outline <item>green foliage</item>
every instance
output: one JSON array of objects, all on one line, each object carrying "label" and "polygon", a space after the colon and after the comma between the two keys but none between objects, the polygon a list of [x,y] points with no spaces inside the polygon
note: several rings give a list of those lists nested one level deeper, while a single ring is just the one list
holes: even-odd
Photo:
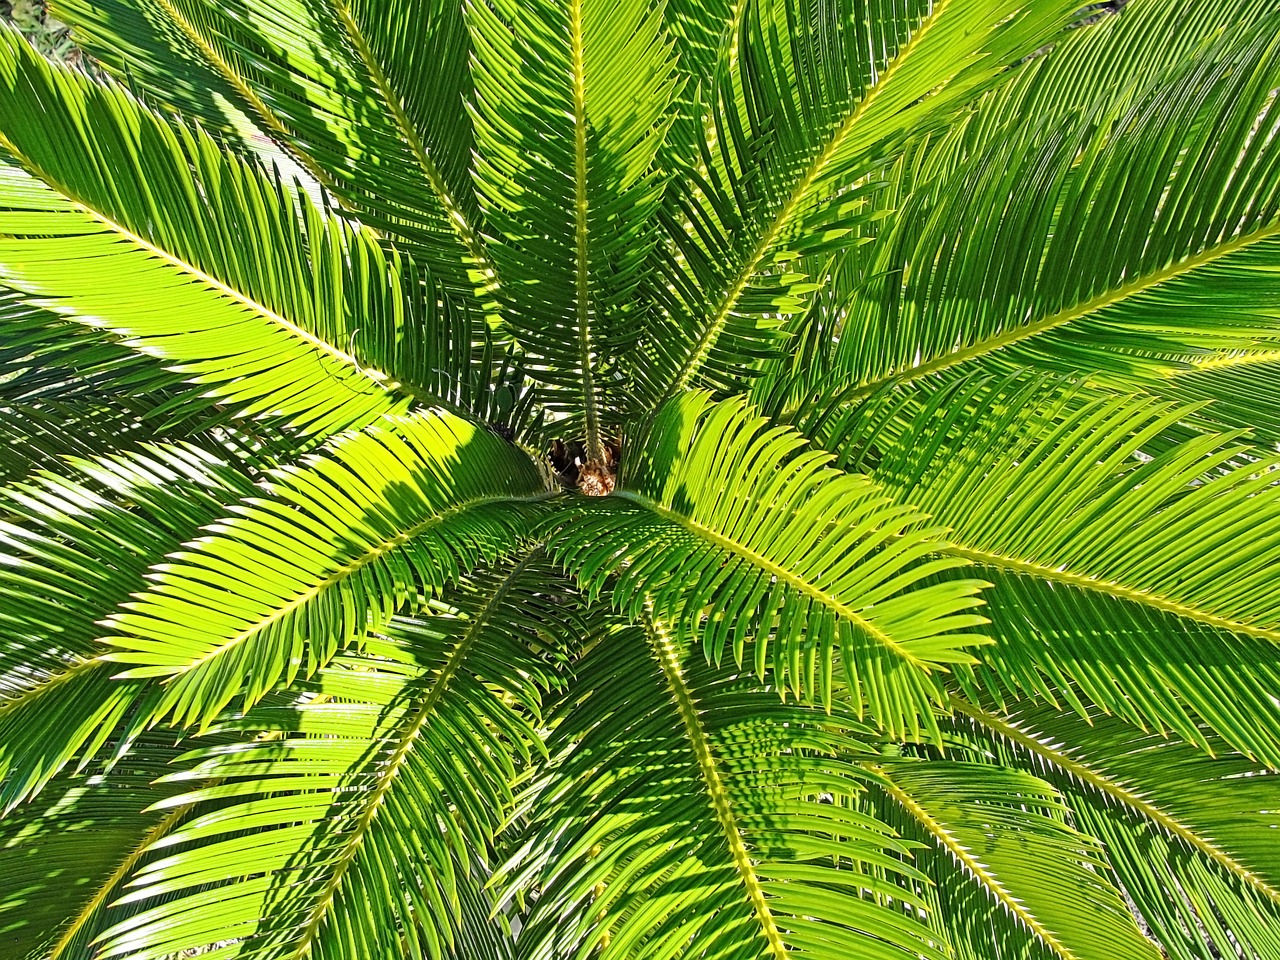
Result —
[{"label": "green foliage", "polygon": [[[0,957],[18,960],[746,959],[1273,960],[1280,954],[1280,587],[1280,16],[1272,0],[831,0],[52,0],[94,71],[52,63],[16,30],[0,27]],[[52,21],[13,4],[23,32],[48,38]]]}]

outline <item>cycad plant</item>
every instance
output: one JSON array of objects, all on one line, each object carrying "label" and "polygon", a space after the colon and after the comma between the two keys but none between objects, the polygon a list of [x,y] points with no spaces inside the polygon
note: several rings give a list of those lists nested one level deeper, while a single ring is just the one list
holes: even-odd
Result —
[{"label": "cycad plant", "polygon": [[1280,8],[1259,0],[382,0],[58,0],[51,9],[95,60],[94,76],[46,63],[12,30],[0,36],[0,958],[338,960],[812,957],[816,960],[1277,960],[1280,941]]}]

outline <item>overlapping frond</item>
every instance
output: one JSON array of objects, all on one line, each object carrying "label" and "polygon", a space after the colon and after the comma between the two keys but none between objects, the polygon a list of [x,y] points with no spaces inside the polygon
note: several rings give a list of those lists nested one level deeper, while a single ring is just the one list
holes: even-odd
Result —
[{"label": "overlapping frond", "polygon": [[225,518],[150,572],[151,585],[111,616],[105,627],[112,650],[103,659],[127,666],[121,677],[168,677],[156,716],[172,715],[178,724],[208,723],[235,698],[250,706],[278,683],[321,668],[341,647],[377,629],[404,605],[447,584],[483,559],[490,560],[513,549],[526,533],[531,505],[546,495],[535,465],[514,446],[449,414],[422,413],[335,439],[319,454],[274,472],[269,495],[246,498]]},{"label": "overlapping frond", "polygon": [[467,15],[475,47],[476,184],[494,239],[490,249],[505,283],[499,293],[508,303],[511,328],[525,350],[530,373],[549,387],[543,402],[580,423],[589,461],[604,463],[602,432],[618,433],[618,413],[604,406],[625,346],[634,340],[642,317],[635,295],[647,251],[654,241],[652,218],[664,183],[651,163],[663,137],[676,86],[671,40],[664,34],[661,11],[646,0],[511,0],[507,2],[467,4]]},{"label": "overlapping frond", "polygon": [[394,262],[389,263],[368,233],[319,215],[309,202],[247,164],[221,152],[208,137],[169,124],[142,107],[125,92],[45,63],[14,31],[0,33],[0,145],[8,156],[0,166],[0,281],[46,309],[113,333],[135,350],[163,358],[244,416],[272,414],[314,434],[370,421],[405,403],[394,391],[394,374],[364,366],[350,348],[355,329],[364,324],[366,340],[383,346],[360,355],[391,359],[404,322],[405,303]]},{"label": "overlapping frond", "polygon": [[153,783],[167,772],[166,764],[179,755],[172,739],[153,733],[145,737],[136,754],[114,765],[108,775],[96,772],[59,776],[37,801],[9,813],[0,822],[0,941],[8,957],[65,960],[88,955],[88,942],[112,892],[122,882],[148,840],[162,833],[168,815],[147,809],[176,791],[173,786]]},{"label": "overlapping frond", "polygon": [[270,121],[256,112],[241,83],[230,73],[190,24],[197,7],[163,0],[47,0],[47,13],[70,28],[76,45],[93,59],[95,66],[127,85],[153,105],[197,122],[229,148],[249,151],[255,131],[246,109],[261,126],[271,129]]},{"label": "overlapping frond", "polygon": [[1002,762],[1032,770],[1060,788],[1080,828],[1101,839],[1117,878],[1169,957],[1180,960],[1238,953],[1261,960],[1280,949],[1280,871],[1270,834],[1276,827],[1280,784],[1274,771],[1264,771],[1215,742],[1219,757],[1135,729],[1118,720],[1092,715],[1089,722],[1042,707],[1021,709],[1006,716],[960,702],[957,735],[977,737],[974,748],[995,754]]},{"label": "overlapping frond", "polygon": [[66,0],[57,10],[116,72],[138,79],[153,98],[218,122],[221,109],[209,91],[187,86],[193,76],[213,76],[217,92],[296,158],[303,168],[351,211],[432,266],[453,296],[470,299],[494,281],[469,175],[472,140],[464,102],[470,96],[469,43],[458,3],[397,0],[290,0],[284,3],[248,0],[229,3],[200,0]]},{"label": "overlapping frond", "polygon": [[645,400],[659,402],[698,382],[735,390],[758,357],[776,348],[778,316],[799,310],[806,294],[822,284],[795,272],[797,258],[831,253],[842,247],[851,224],[867,214],[864,193],[872,186],[869,176],[904,136],[918,136],[952,116],[1018,59],[1051,40],[1070,20],[1078,4],[1056,1],[1031,5],[998,0],[888,4],[796,4],[779,1],[749,4],[740,19],[733,69],[718,73],[708,99],[715,138],[700,144],[702,171],[671,187],[675,204],[665,211],[670,243],[655,253],[652,295],[661,308],[637,373]]},{"label": "overlapping frond", "polygon": [[[4,333],[0,351],[0,429],[11,455],[0,462],[0,480],[7,481],[41,466],[53,466],[59,454],[94,454],[109,448],[112,438],[123,438],[138,430],[140,418],[170,397],[181,376],[163,368],[159,362],[113,342],[105,332],[94,331],[24,302],[18,292],[0,288],[0,328]],[[186,407],[194,415],[204,411],[212,401],[200,401],[197,388],[179,389]],[[67,422],[67,429],[58,429],[59,422]]]},{"label": "overlapping frond", "polygon": [[0,300],[0,444],[7,454],[0,461],[0,482],[14,482],[43,468],[59,473],[65,457],[87,459],[138,448],[148,443],[191,443],[219,459],[229,459],[253,472],[266,463],[293,456],[298,445],[310,442],[304,432],[291,431],[283,422],[236,418],[234,409],[220,408],[218,398],[169,369],[161,359],[131,350],[107,331],[86,326],[26,303],[16,291],[2,290]]},{"label": "overlapping frond", "polygon": [[164,802],[162,808],[191,806],[185,822],[154,844],[119,904],[130,914],[101,937],[102,956],[146,960],[235,940],[240,958],[462,958],[509,955],[511,938],[502,918],[477,925],[469,914],[481,902],[485,922],[489,908],[482,872],[491,840],[512,802],[510,784],[538,746],[533,724],[554,671],[546,655],[575,624],[560,597],[543,592],[556,579],[536,550],[515,563],[484,571],[445,595],[446,610],[416,619],[397,618],[358,655],[342,655],[297,690],[307,695],[288,705],[259,706],[242,719],[227,720],[216,729],[236,735],[235,742],[194,751],[183,758],[188,770],[165,778],[189,789]]},{"label": "overlapping frond", "polygon": [[0,498],[0,630],[0,809],[6,810],[33,794],[70,761],[82,768],[110,742],[118,752],[142,727],[136,712],[150,695],[144,682],[112,680],[112,666],[93,660],[101,652],[97,622],[144,585],[147,567],[223,514],[229,504],[252,493],[253,485],[239,471],[195,448],[151,446],[133,453],[68,463],[60,474],[41,474],[5,489]]},{"label": "overlapping frond", "polygon": [[992,765],[930,759],[922,762],[893,761],[874,768],[885,778],[882,801],[873,807],[877,815],[908,837],[929,842],[931,851],[916,855],[917,866],[933,881],[937,925],[949,933],[959,958],[973,960],[992,956],[1046,958],[1057,960],[1108,960],[1119,957],[1159,960],[1159,949],[1141,934],[1111,877],[1104,850],[1096,840],[1068,825],[1069,810],[1053,786],[1027,773]]},{"label": "overlapping frond", "polygon": [[998,380],[972,378],[925,394],[911,389],[889,394],[830,427],[829,440],[854,468],[870,466],[877,481],[951,530],[944,552],[970,559],[995,586],[988,599],[996,644],[984,649],[976,683],[990,690],[1060,693],[1073,703],[1077,692],[1130,719],[1197,739],[1198,715],[1234,746],[1272,763],[1280,756],[1277,724],[1264,693],[1275,686],[1274,644],[1280,640],[1280,594],[1272,572],[1278,548],[1268,531],[1280,504],[1273,463],[1227,437],[1207,434],[1147,447],[1187,416],[1189,410],[1151,399],[1092,392],[1050,377],[1022,375]]},{"label": "overlapping frond", "polygon": [[[1104,43],[1119,30],[1159,32],[1181,22],[1179,4],[1070,47],[1066,60],[1048,58],[983,105],[995,118],[987,125],[975,120],[972,145],[899,209],[860,290],[846,303],[830,388],[853,384],[853,397],[867,396],[883,383],[916,380],[941,370],[1025,366],[1090,374],[1128,387],[1158,380],[1194,358],[1274,342],[1279,333],[1274,265],[1280,255],[1280,140],[1275,133],[1280,114],[1275,91],[1280,75],[1276,13],[1256,10],[1191,57],[1152,61],[1151,70],[1123,84],[1082,88],[1080,77],[1107,72],[1093,60],[1121,55]],[[1068,109],[1041,107],[1049,100],[1078,101]]]},{"label": "overlapping frond", "polygon": [[1144,391],[1187,404],[1206,404],[1198,417],[1211,429],[1243,429],[1271,453],[1280,448],[1280,350],[1256,350],[1198,359],[1187,368],[1172,371],[1167,377],[1140,385]]},{"label": "overlapping frond", "polygon": [[607,631],[576,667],[568,693],[551,713],[550,762],[530,783],[518,810],[529,819],[528,837],[503,872],[520,887],[535,884],[540,892],[517,943],[521,960],[636,957],[651,960],[810,956],[825,958],[942,958],[947,950],[914,914],[920,903],[908,887],[920,874],[894,857],[910,849],[874,819],[851,809],[848,800],[863,790],[868,775],[851,760],[866,753],[867,731],[845,714],[786,704],[750,679],[708,665],[699,653],[684,650],[660,621]]},{"label": "overlapping frond", "polygon": [[672,131],[662,151],[665,164],[676,170],[696,168],[701,152],[698,139],[709,119],[710,94],[716,89],[716,75],[731,69],[737,53],[740,28],[749,0],[715,0],[711,3],[692,0],[670,0],[662,5],[666,27],[674,43],[679,73],[684,81],[680,86]]},{"label": "overlapping frond", "polygon": [[945,549],[938,532],[917,510],[896,505],[873,482],[829,468],[830,455],[802,450],[805,441],[793,432],[771,427],[739,400],[712,404],[706,394],[692,392],[665,406],[611,498],[583,500],[549,548],[596,591],[610,574],[613,601],[637,617],[647,602],[683,638],[699,638],[709,658],[719,663],[727,647],[740,664],[749,638],[758,675],[771,666],[779,684],[805,697],[830,699],[832,671],[841,670],[856,700],[890,731],[915,736],[933,729],[933,711],[942,689],[937,676],[951,665],[973,661],[966,647],[984,639],[961,631],[984,622],[973,610],[980,581],[959,579],[926,585],[927,577],[964,565],[955,558],[920,559]]}]

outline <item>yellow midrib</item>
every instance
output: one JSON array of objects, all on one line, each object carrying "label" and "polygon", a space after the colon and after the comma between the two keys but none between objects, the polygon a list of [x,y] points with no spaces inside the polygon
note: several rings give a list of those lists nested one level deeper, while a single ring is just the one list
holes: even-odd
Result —
[{"label": "yellow midrib", "polygon": [[1057,767],[1158,824],[1275,902],[1280,903],[1280,891],[1219,847],[1173,816],[1086,764],[1076,760],[1066,753],[1048,746],[1004,719],[991,714],[952,694],[950,701],[953,708],[1050,762]]},{"label": "yellow midrib", "polygon": [[319,583],[275,610],[268,616],[223,641],[204,654],[177,668],[176,673],[183,674],[204,664],[257,634],[385,554],[420,535],[426,530],[460,513],[488,503],[517,501],[524,502],[545,498],[545,493],[530,497],[492,496],[475,498],[453,506],[420,522],[393,537],[381,541],[374,547],[336,570]]},{"label": "yellow midrib", "polygon": [[327,0],[340,20],[357,55],[367,70],[392,116],[401,135],[440,201],[450,223],[470,255],[483,273],[490,287],[496,282],[496,274],[486,252],[483,242],[457,202],[405,111],[400,100],[344,0]]},{"label": "yellow midrib", "polygon": [[1193,606],[1167,598],[1153,591],[1131,587],[1103,578],[1061,570],[1044,564],[1022,560],[999,553],[951,543],[942,548],[943,552],[982,564],[1109,595],[1118,598],[1138,603],[1217,628],[1280,643],[1280,630],[1258,626],[1205,611]]},{"label": "yellow midrib", "polygon": [[[850,403],[868,396],[888,384],[908,383],[1071,323],[1192,272],[1196,269],[1264,240],[1280,234],[1280,220],[1270,226],[1208,249],[1079,304],[1064,309],[1048,317],[1002,333],[963,349],[942,356],[908,369],[885,375],[864,383],[847,392],[844,399]],[[1212,360],[1197,364],[1197,369],[1213,368]]]},{"label": "yellow midrib", "polygon": [[0,703],[0,719],[6,716],[22,705],[43,696],[45,692],[79,676],[92,671],[102,666],[102,661],[95,659],[81,659],[69,662],[64,670],[28,688],[21,693]]},{"label": "yellow midrib", "polygon": [[739,556],[825,606],[863,630],[875,640],[890,649],[904,661],[926,672],[930,672],[934,666],[919,659],[872,622],[844,603],[746,546],[728,538],[715,531],[644,496],[633,491],[615,490],[612,495],[635,503]]},{"label": "yellow midrib", "polygon": [[152,828],[98,888],[93,896],[75,916],[46,956],[46,960],[61,960],[64,953],[94,914],[116,888],[117,884],[126,877],[153,842],[161,838],[186,815],[194,804],[188,804],[175,809]]},{"label": "yellow midrib", "polygon": [[896,801],[930,834],[968,869],[996,898],[1002,905],[1023,922],[1034,935],[1064,960],[1077,960],[1076,956],[1008,891],[997,877],[993,874],[956,839],[947,829],[895,783],[885,769],[878,765],[869,765],[869,769],[884,779],[883,788]]},{"label": "yellow midrib", "polygon": [[82,214],[92,219],[154,258],[175,268],[251,312],[364,376],[385,391],[405,389],[403,385],[379,371],[362,366],[354,356],[332,345],[280,314],[194,265],[168,252],[72,194],[62,186],[52,187],[60,181],[48,174],[15,146],[8,138],[0,133],[0,144],[40,180],[69,202]]},{"label": "yellow midrib", "polygon": [[588,222],[585,84],[585,64],[583,50],[582,0],[570,0],[570,14],[575,154],[575,236],[576,256],[575,273],[579,358],[582,384],[586,457],[589,464],[602,464],[605,458],[601,439],[593,378],[590,333],[590,279],[588,265]]},{"label": "yellow midrib", "polygon": [[1242,353],[1204,358],[1192,362],[1191,369],[1177,371],[1170,375],[1172,379],[1206,370],[1229,369],[1260,364],[1280,363],[1280,350],[1267,350],[1258,352]]},{"label": "yellow midrib", "polygon": [[516,579],[532,561],[537,551],[532,551],[513,568],[470,625],[437,674],[419,708],[405,728],[395,751],[380,771],[378,784],[351,832],[332,874],[326,883],[299,938],[293,958],[299,960],[309,956],[316,935],[348,870],[358,854],[387,793],[406,759],[420,731],[430,717],[469,653],[482,628],[488,623],[493,611],[507,595]]},{"label": "yellow midrib", "polygon": [[699,766],[699,770],[713,811],[727,842],[735,869],[746,890],[747,898],[755,913],[771,953],[778,960],[786,960],[788,953],[751,860],[734,814],[727,790],[720,774],[691,692],[683,674],[678,651],[659,623],[653,616],[652,603],[646,600],[645,626],[651,649],[661,668]]}]

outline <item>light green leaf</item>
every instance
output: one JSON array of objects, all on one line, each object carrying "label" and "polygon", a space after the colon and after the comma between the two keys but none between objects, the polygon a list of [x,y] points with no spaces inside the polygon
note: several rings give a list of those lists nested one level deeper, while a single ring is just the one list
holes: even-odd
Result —
[{"label": "light green leaf", "polygon": [[719,662],[728,646],[739,663],[750,638],[758,676],[771,665],[780,683],[801,696],[830,699],[832,671],[842,670],[854,698],[891,732],[914,737],[934,730],[933,709],[942,702],[938,677],[952,665],[973,662],[967,647],[984,639],[962,631],[985,621],[973,612],[982,581],[957,579],[928,585],[930,576],[965,565],[958,559],[921,560],[946,548],[938,532],[914,509],[897,506],[868,478],[844,474],[828,466],[832,456],[802,449],[806,442],[792,431],[770,427],[741,401],[711,402],[704,393],[690,393],[664,407],[612,498],[581,500],[575,516],[551,541],[550,549],[596,591],[611,573],[613,602],[637,616],[648,601],[683,639],[700,638],[709,659]]},{"label": "light green leaf", "polygon": [[664,182],[651,164],[663,138],[677,87],[671,40],[664,33],[660,9],[643,0],[501,0],[497,4],[469,3],[466,9],[475,49],[476,184],[488,222],[498,235],[490,249],[503,279],[511,329],[525,350],[530,373],[548,386],[543,402],[582,425],[588,462],[604,463],[603,439],[618,432],[617,411],[605,408],[606,373],[637,335],[642,316],[634,307],[646,254],[655,238],[651,222]]},{"label": "light green leaf", "polygon": [[191,806],[191,816],[152,847],[117,908],[128,915],[100,938],[103,957],[155,958],[235,939],[240,957],[378,958],[504,956],[511,948],[502,923],[489,920],[482,870],[492,837],[512,801],[509,785],[538,744],[530,719],[553,676],[538,654],[546,631],[574,623],[542,589],[555,578],[535,552],[514,565],[484,572],[446,595],[455,612],[391,622],[386,636],[370,637],[363,656],[342,654],[300,689],[310,695],[283,706],[263,706],[218,728],[245,740],[194,751],[183,758],[188,769],[165,779],[190,788],[164,802],[163,807]]},{"label": "light green leaf", "polygon": [[495,436],[447,414],[424,413],[335,439],[322,453],[274,473],[270,497],[248,497],[224,520],[151,571],[152,585],[108,619],[105,660],[129,665],[121,677],[169,677],[157,717],[171,714],[178,724],[208,724],[235,697],[250,706],[276,685],[323,666],[342,647],[380,628],[396,611],[466,572],[481,559],[491,560],[515,547],[526,531],[531,505],[545,497],[540,476],[525,454]]},{"label": "light green leaf", "polygon": [[919,902],[907,885],[920,874],[893,856],[909,849],[879,822],[848,807],[868,776],[849,759],[865,752],[866,731],[840,710],[829,713],[779,701],[775,693],[684,652],[663,624],[649,620],[644,627],[607,631],[578,666],[564,698],[552,716],[551,763],[533,777],[519,812],[531,818],[529,833],[505,872],[521,886],[533,882],[542,890],[519,939],[521,956],[541,960],[566,957],[645,958],[803,957],[941,960],[947,952],[914,914]]},{"label": "light green leaf", "polygon": [[33,303],[91,326],[107,328],[134,349],[166,360],[244,415],[274,414],[313,434],[328,434],[405,406],[392,374],[364,367],[340,340],[368,317],[379,320],[378,334],[394,342],[406,310],[394,263],[388,263],[368,233],[319,216],[308,201],[216,148],[209,137],[167,124],[121,90],[48,65],[13,32],[0,33],[0,148],[27,171],[0,162],[0,282],[18,289]]}]

